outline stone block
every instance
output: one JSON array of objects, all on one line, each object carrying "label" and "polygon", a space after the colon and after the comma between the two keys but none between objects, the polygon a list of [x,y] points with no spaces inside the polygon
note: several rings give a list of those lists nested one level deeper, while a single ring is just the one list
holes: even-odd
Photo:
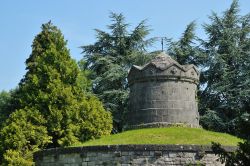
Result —
[{"label": "stone block", "polygon": [[88,162],[82,162],[81,166],[88,166]]},{"label": "stone block", "polygon": [[117,157],[121,157],[122,153],[119,151],[115,152],[114,151],[114,156]]},{"label": "stone block", "polygon": [[122,151],[121,155],[124,156],[130,155],[129,154],[129,152],[127,151]]},{"label": "stone block", "polygon": [[49,156],[44,156],[43,158],[43,162],[48,162],[46,163],[55,162],[55,159],[53,155]]},{"label": "stone block", "polygon": [[69,164],[69,166],[81,166],[81,164],[79,163],[72,163],[74,164]]},{"label": "stone block", "polygon": [[131,156],[122,156],[121,159],[122,159],[122,163],[129,163],[131,158],[129,157]]},{"label": "stone block", "polygon": [[103,153],[102,156],[103,158],[112,157],[111,155],[107,153]]},{"label": "stone block", "polygon": [[93,161],[89,162],[88,161],[87,166],[96,166],[96,163]]},{"label": "stone block", "polygon": [[87,157],[90,157],[97,156],[97,153],[93,152],[88,152],[87,155]]},{"label": "stone block", "polygon": [[150,154],[149,155],[153,157],[155,154],[155,152],[154,151],[150,151]]},{"label": "stone block", "polygon": [[96,156],[91,156],[93,157],[89,157],[89,161],[97,161],[98,157]]},{"label": "stone block", "polygon": [[162,156],[162,151],[155,151],[154,154],[156,158],[157,156],[157,158]]},{"label": "stone block", "polygon": [[83,161],[87,162],[90,161],[90,158],[88,157],[84,158],[83,157]]},{"label": "stone block", "polygon": [[169,152],[168,155],[170,158],[174,158],[178,155],[177,154],[173,152]]},{"label": "stone block", "polygon": [[133,151],[129,151],[129,155],[132,156],[135,154]]},{"label": "stone block", "polygon": [[145,156],[149,156],[150,154],[150,152],[148,151],[143,151],[142,155]]}]

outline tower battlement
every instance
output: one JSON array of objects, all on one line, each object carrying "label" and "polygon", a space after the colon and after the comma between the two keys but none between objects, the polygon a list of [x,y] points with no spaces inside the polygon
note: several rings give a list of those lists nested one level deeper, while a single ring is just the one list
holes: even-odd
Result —
[{"label": "tower battlement", "polygon": [[130,89],[128,122],[129,128],[157,126],[165,126],[177,124],[182,124],[194,127],[199,127],[199,117],[196,97],[197,85],[199,81],[199,76],[200,74],[196,66],[192,65],[181,65],[170,57],[164,53],[160,53],[157,57],[144,66],[133,66],[129,72],[128,77],[128,81]]},{"label": "tower battlement", "polygon": [[128,80],[130,85],[134,83],[135,82],[140,82],[153,80],[157,79],[158,80],[174,80],[192,82],[190,83],[198,84],[199,80],[199,76],[200,74],[196,66],[191,64],[192,65],[181,65],[170,57],[170,56],[164,53],[160,53],[157,57],[150,62],[145,65],[141,67],[139,66],[133,65],[129,72],[128,76]]}]

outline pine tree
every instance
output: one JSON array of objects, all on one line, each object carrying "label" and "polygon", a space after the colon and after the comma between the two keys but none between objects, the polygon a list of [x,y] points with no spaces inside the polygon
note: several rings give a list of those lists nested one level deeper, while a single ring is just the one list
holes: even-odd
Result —
[{"label": "pine tree", "polygon": [[[19,84],[19,88],[13,96],[14,100],[13,105],[15,111],[11,114],[4,127],[0,133],[2,149],[4,153],[4,163],[24,161],[22,162],[32,163],[31,158],[34,151],[45,148],[51,147],[66,146],[92,138],[97,138],[103,135],[109,134],[112,128],[112,120],[110,114],[104,110],[101,102],[96,98],[91,95],[86,96],[84,89],[79,85],[79,76],[83,77],[80,72],[76,62],[71,59],[69,51],[66,47],[66,42],[60,30],[50,22],[42,25],[42,30],[35,38],[32,45],[32,52],[30,56],[26,61],[26,68],[27,72]],[[12,157],[17,159],[17,161],[9,160]]]},{"label": "pine tree", "polygon": [[222,18],[215,13],[210,16],[211,23],[203,25],[208,36],[208,40],[203,42],[205,52],[209,55],[208,68],[204,75],[206,82],[206,87],[202,95],[201,106],[203,106],[203,112],[207,112],[206,116],[213,113],[217,120],[215,122],[222,122],[222,126],[226,126],[224,129],[213,126],[213,122],[201,122],[204,124],[209,123],[212,129],[216,130],[216,128],[222,131],[237,134],[241,134],[236,131],[237,127],[236,128],[237,119],[249,109],[249,101],[250,95],[249,90],[249,72],[250,60],[249,62],[250,41],[249,37],[250,31],[250,15],[240,16],[239,13],[239,8],[238,1],[234,0],[229,9],[224,12]]},{"label": "pine tree", "polygon": [[[244,139],[244,143],[239,143],[238,149],[232,153],[227,152],[216,143],[213,144],[213,151],[220,156],[220,160],[228,166],[249,165],[250,163],[250,132],[249,134],[250,126],[250,78],[250,14],[243,16],[239,16],[239,7],[238,0],[234,0],[229,9],[224,12],[222,17],[220,17],[215,13],[210,16],[211,24],[205,24],[204,28],[209,37],[208,41],[204,41],[203,45],[210,57],[208,70],[206,72],[205,77],[207,85],[203,93],[203,97],[201,101],[203,106],[203,109],[208,110],[203,117],[202,122],[204,126],[210,129],[232,133]],[[210,117],[216,117],[212,121]]]},{"label": "pine tree", "polygon": [[168,54],[174,58],[179,63],[183,65],[189,64],[193,64],[197,66],[199,68],[200,72],[200,81],[199,83],[197,96],[199,100],[201,97],[202,88],[204,87],[205,81],[203,76],[203,72],[208,66],[207,61],[208,57],[206,53],[200,47],[200,40],[195,34],[195,30],[196,24],[193,20],[190,24],[188,24],[182,35],[179,40],[175,41],[169,40],[167,43],[167,48]]},{"label": "pine tree", "polygon": [[178,41],[169,41],[167,47],[168,45],[168,49],[167,50],[169,55],[173,57],[179,63],[183,65],[188,64],[193,64],[197,66],[198,67],[202,68],[206,67],[206,63],[205,63],[207,58],[206,54],[199,48],[198,38],[195,34],[195,29],[196,25],[194,21],[187,25],[187,26],[181,37]]},{"label": "pine tree", "polygon": [[127,77],[128,71],[133,64],[142,65],[146,63],[152,56],[146,53],[146,49],[153,41],[153,39],[145,39],[148,34],[150,30],[148,28],[145,24],[145,20],[139,23],[132,31],[128,31],[129,25],[125,21],[124,15],[120,14],[111,13],[110,17],[113,23],[107,27],[111,32],[107,32],[97,29],[96,28],[97,37],[97,41],[93,44],[82,47],[85,61],[86,60],[87,64],[86,68],[92,71],[92,73],[90,76],[93,82],[93,91],[97,96],[101,98],[105,106],[108,110],[112,112],[114,122],[115,126],[114,130],[118,131],[122,130],[124,115],[127,109],[128,91]]}]

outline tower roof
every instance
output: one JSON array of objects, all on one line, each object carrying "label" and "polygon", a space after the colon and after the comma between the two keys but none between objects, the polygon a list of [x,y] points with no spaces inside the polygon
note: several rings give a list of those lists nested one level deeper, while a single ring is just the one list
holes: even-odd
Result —
[{"label": "tower roof", "polygon": [[154,59],[143,67],[144,68],[145,68],[150,65],[152,64],[153,65],[157,68],[163,70],[167,69],[168,67],[169,66],[175,64],[179,66],[180,68],[181,66],[181,65],[170,57],[170,56],[163,52],[161,52],[161,53],[157,55]]},{"label": "tower roof", "polygon": [[154,59],[150,62],[155,63],[164,63],[168,64],[173,63],[178,63],[176,61],[172,59],[169,55],[163,52],[162,52],[156,56],[155,59]]}]

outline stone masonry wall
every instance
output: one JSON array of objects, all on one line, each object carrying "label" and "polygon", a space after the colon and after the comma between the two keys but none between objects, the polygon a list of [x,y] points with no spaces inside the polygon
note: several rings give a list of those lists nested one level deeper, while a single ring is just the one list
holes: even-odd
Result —
[{"label": "stone masonry wall", "polygon": [[199,81],[199,70],[193,65],[181,65],[169,56],[161,52],[157,57],[144,66],[133,66],[129,72],[128,77],[128,82],[130,90],[129,99],[129,105],[126,129],[156,126],[169,126],[177,124],[181,124],[185,126],[195,127],[199,127],[199,119],[198,106],[196,97],[197,85]]},{"label": "stone masonry wall", "polygon": [[128,117],[131,126],[135,125],[156,123],[161,124],[167,123],[168,124],[185,124],[192,127],[199,127],[199,119],[197,102],[195,98],[196,90],[196,84],[191,83],[187,82],[167,81],[157,81],[145,82],[140,82],[133,84],[130,88],[130,106],[131,112]]},{"label": "stone masonry wall", "polygon": [[[217,156],[214,155],[211,150],[209,146],[185,145],[113,145],[111,146],[100,146],[78,147],[62,148],[50,149],[42,151],[37,152],[34,156],[35,162],[37,166],[163,166],[167,165],[172,166],[195,165],[218,166],[224,165],[217,161]],[[235,147],[224,147],[229,151],[235,150]]]}]

